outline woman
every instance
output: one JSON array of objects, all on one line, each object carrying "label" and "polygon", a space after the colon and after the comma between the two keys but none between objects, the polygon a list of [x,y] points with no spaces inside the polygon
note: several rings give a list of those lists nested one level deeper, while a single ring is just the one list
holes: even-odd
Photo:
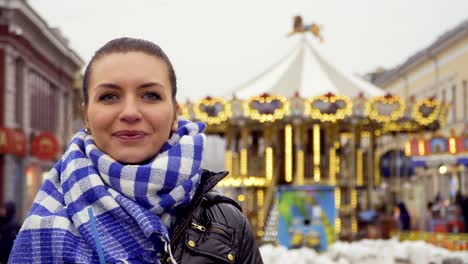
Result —
[{"label": "woman", "polygon": [[201,168],[205,138],[203,132],[204,124],[178,120],[176,96],[177,89],[175,72],[166,54],[156,45],[148,41],[128,38],[111,40],[97,51],[86,68],[83,79],[84,113],[85,128],[74,136],[65,153],[51,171],[35,200],[30,215],[25,221],[16,241],[10,259],[12,263],[236,263],[263,263],[247,220],[234,201],[210,190],[228,173],[212,173]]}]

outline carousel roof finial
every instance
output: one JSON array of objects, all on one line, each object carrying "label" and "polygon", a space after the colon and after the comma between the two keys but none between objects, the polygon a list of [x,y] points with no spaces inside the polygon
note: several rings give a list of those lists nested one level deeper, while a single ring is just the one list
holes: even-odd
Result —
[{"label": "carousel roof finial", "polygon": [[301,16],[298,15],[293,18],[293,30],[287,35],[290,36],[294,34],[310,32],[313,35],[321,41],[319,42],[323,42],[323,38],[320,33],[321,32],[321,28],[318,24],[314,23],[308,24],[309,25],[304,25]]}]

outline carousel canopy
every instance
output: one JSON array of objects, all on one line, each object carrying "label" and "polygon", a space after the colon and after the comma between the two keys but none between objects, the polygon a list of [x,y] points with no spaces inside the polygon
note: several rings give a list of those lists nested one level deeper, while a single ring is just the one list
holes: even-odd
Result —
[{"label": "carousel canopy", "polygon": [[297,91],[301,97],[311,97],[330,93],[348,96],[350,98],[357,97],[361,92],[365,97],[382,96],[385,92],[381,89],[352,74],[348,74],[340,70],[323,57],[317,47],[312,46],[312,41],[306,35],[302,34],[294,37],[297,42],[293,50],[264,72],[251,80],[233,89],[236,96],[241,99],[245,99],[265,93],[281,95],[287,97],[292,97]]}]

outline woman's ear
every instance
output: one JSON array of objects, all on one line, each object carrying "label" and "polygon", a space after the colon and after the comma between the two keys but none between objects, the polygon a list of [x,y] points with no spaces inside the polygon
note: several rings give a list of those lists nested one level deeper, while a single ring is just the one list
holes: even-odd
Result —
[{"label": "woman's ear", "polygon": [[175,108],[175,112],[174,119],[172,124],[171,131],[173,132],[177,131],[178,125],[179,108],[179,104],[177,103],[176,102]]},{"label": "woman's ear", "polygon": [[89,126],[87,112],[87,108],[85,104],[83,102],[82,104],[82,116],[85,129],[85,130],[89,131]]}]

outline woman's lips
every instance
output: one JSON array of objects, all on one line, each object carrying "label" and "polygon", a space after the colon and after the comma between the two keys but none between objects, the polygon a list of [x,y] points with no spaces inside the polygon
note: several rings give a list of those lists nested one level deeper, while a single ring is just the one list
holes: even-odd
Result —
[{"label": "woman's lips", "polygon": [[147,135],[145,132],[141,131],[119,131],[115,133],[112,135],[123,141],[138,141],[142,139]]}]

